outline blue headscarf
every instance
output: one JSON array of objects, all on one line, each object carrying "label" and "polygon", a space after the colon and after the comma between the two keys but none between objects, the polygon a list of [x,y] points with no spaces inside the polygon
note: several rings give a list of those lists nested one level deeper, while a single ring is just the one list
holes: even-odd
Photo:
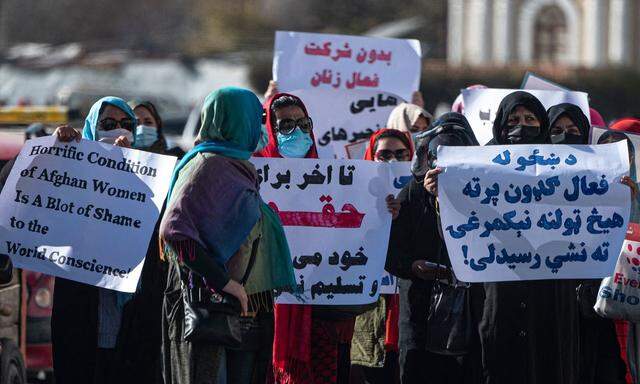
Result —
[{"label": "blue headscarf", "polygon": [[93,104],[86,118],[82,134],[82,137],[89,140],[96,140],[96,132],[99,121],[100,113],[106,105],[111,105],[121,110],[125,113],[135,122],[137,121],[135,114],[128,104],[121,98],[110,96],[102,98]]}]

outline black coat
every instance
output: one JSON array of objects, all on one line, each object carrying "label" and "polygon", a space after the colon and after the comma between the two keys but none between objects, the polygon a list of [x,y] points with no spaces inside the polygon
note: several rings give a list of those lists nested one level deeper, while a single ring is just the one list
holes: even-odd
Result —
[{"label": "black coat", "polygon": [[[466,383],[472,384],[479,383],[481,375],[479,336],[474,332],[470,353],[460,358],[448,357],[427,352],[425,346],[426,341],[427,317],[433,284],[414,275],[411,268],[414,261],[425,260],[450,266],[449,256],[439,230],[440,226],[433,196],[427,193],[422,184],[413,179],[401,192],[398,197],[401,201],[401,208],[398,218],[393,221],[385,269],[400,279],[398,283],[400,298],[399,343],[404,380],[421,382],[429,378],[429,382]],[[483,300],[482,285],[474,284],[470,290],[472,324],[475,331],[481,312],[481,305]],[[418,359],[431,360],[416,364],[409,361],[418,353]],[[457,369],[464,372],[448,372],[452,369]],[[412,369],[416,372],[406,372]]]},{"label": "black coat", "polygon": [[[160,261],[158,249],[158,233],[156,228],[150,242],[137,291],[129,301],[124,305],[121,324],[116,345],[116,352],[113,371],[117,372],[118,384],[129,383],[158,383],[160,376],[160,353],[162,334],[161,326],[163,293],[166,282],[166,264]],[[54,371],[56,382],[63,383],[89,383],[93,382],[97,345],[98,300],[99,288],[60,278],[55,278],[54,300],[51,323]]]},{"label": "black coat", "polygon": [[537,384],[559,383],[566,384],[578,383],[580,361],[579,348],[579,312],[577,306],[576,289],[577,285],[574,280],[543,280],[536,281],[485,283],[485,299],[480,329],[483,351],[483,366],[486,384],[505,384],[510,383]]},{"label": "black coat", "polygon": [[424,343],[427,313],[433,282],[422,280],[414,275],[411,268],[414,261],[423,260],[438,262],[441,244],[437,231],[437,220],[425,189],[414,180],[409,183],[400,193],[397,198],[401,201],[401,208],[398,216],[392,224],[385,269],[393,275],[403,280],[400,285],[401,314],[400,321],[400,344],[409,349],[423,347]]}]

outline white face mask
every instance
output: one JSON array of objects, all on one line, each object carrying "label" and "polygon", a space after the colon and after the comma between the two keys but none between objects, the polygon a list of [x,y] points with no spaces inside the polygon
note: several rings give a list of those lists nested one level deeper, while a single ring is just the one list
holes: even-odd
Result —
[{"label": "white face mask", "polygon": [[118,137],[124,136],[128,139],[130,143],[133,142],[133,136],[132,132],[122,128],[117,128],[109,131],[97,130],[96,135],[99,142],[109,143],[113,145]]},{"label": "white face mask", "polygon": [[149,147],[153,144],[158,140],[158,132],[156,127],[149,126],[143,125],[139,125],[136,127],[135,144],[136,148],[145,148]]}]

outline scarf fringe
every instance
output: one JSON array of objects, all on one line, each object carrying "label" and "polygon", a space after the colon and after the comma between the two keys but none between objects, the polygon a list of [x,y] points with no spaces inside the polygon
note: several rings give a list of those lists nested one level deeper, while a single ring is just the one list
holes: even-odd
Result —
[{"label": "scarf fringe", "polygon": [[179,262],[182,263],[185,257],[188,257],[190,261],[195,260],[196,254],[196,242],[192,240],[186,240],[173,243],[169,244],[162,239],[159,239],[160,245],[160,256],[161,260],[168,261],[170,257],[175,259]]},{"label": "scarf fringe", "polygon": [[308,370],[309,369],[309,365],[294,359],[289,359],[285,364],[285,368],[281,368],[273,367],[273,377],[269,379],[269,384],[307,384],[312,383]]},{"label": "scarf fringe", "polygon": [[249,305],[249,311],[254,312],[273,312],[273,305],[274,299],[272,291],[265,291],[257,293],[248,295]]}]

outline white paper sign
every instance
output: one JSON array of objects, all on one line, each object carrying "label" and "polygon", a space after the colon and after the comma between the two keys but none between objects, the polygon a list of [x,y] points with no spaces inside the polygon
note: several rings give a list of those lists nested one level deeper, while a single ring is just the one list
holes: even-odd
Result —
[{"label": "white paper sign", "polygon": [[[483,145],[490,141],[493,137],[492,131],[493,125],[499,105],[504,97],[519,90],[513,89],[466,89],[462,91],[465,108],[464,113],[470,124],[480,144]],[[580,107],[587,118],[590,119],[588,95],[583,92],[549,91],[541,90],[526,90],[541,101],[545,109],[563,103],[571,103]]]},{"label": "white paper sign", "polygon": [[[262,197],[279,215],[284,227],[291,251],[295,273],[303,302],[288,293],[280,295],[278,303],[317,304],[329,305],[366,304],[376,301],[382,290],[382,280],[390,232],[391,216],[387,210],[385,197],[390,194],[397,195],[399,191],[394,185],[394,180],[398,183],[401,176],[407,174],[408,163],[389,164],[358,160],[271,159],[266,158],[252,158],[258,172]],[[387,279],[389,293],[395,292],[392,279]]]},{"label": "white paper sign", "polygon": [[629,173],[629,161],[626,142],[618,143],[592,146],[544,145],[489,146],[483,147],[438,147],[438,163],[446,170],[439,177],[439,200],[443,231],[448,251],[456,276],[462,281],[475,282],[551,279],[585,279],[611,276],[626,233],[630,208],[630,188],[620,183],[621,177]]},{"label": "white paper sign", "polygon": [[562,86],[551,81],[536,75],[530,72],[527,72],[523,80],[521,88],[524,90],[537,90],[560,91],[571,91],[571,90]]},{"label": "white paper sign", "polygon": [[[640,190],[638,170],[640,167],[640,135],[629,132],[623,132],[596,127],[592,127],[591,136],[591,144],[602,144],[620,141],[626,141],[628,145],[630,164],[630,169],[629,174]],[[640,242],[640,195],[636,199],[633,203],[630,218],[630,225],[627,234],[627,239]]]},{"label": "white paper sign", "polygon": [[354,90],[371,90],[391,92],[400,96],[407,100],[411,100],[411,94],[419,88],[421,69],[421,48],[418,40],[411,40],[340,35],[278,31],[275,38],[273,69],[273,79],[277,81],[280,91],[290,91],[301,89],[321,89],[349,91]]},{"label": "white paper sign", "polygon": [[389,116],[392,110],[403,101],[400,97],[385,92],[369,91],[335,92],[326,90],[300,90],[291,92],[303,101],[314,124],[314,132],[319,159],[347,158],[347,153],[345,149],[345,145],[369,138],[376,131],[385,127]]},{"label": "white paper sign", "polygon": [[54,136],[27,141],[15,163],[0,196],[0,252],[9,256],[15,266],[84,283],[125,292],[135,292],[151,236],[167,193],[176,158],[86,140],[68,143],[57,142]]}]

